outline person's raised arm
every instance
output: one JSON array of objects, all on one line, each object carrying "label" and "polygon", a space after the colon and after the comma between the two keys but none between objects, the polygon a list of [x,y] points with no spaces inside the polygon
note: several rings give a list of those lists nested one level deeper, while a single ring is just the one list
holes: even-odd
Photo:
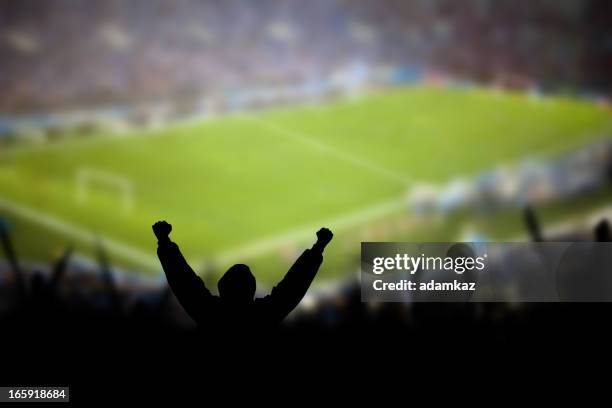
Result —
[{"label": "person's raised arm", "polygon": [[169,234],[172,229],[171,225],[164,221],[158,221],[152,227],[154,233],[158,240],[158,246],[157,253],[166,276],[170,287],[181,305],[190,316],[198,323],[202,320],[207,310],[216,299],[206,287],[204,283],[195,273],[184,258],[177,245],[169,239]]},{"label": "person's raised arm", "polygon": [[25,279],[18,261],[18,258],[14,250],[10,236],[5,222],[0,218],[0,244],[4,250],[6,258],[13,271],[15,278],[15,285],[18,299],[20,303],[25,300],[27,296],[26,291]]},{"label": "person's raised arm", "polygon": [[317,233],[317,240],[312,248],[305,250],[292,266],[279,284],[275,286],[270,295],[265,298],[271,308],[270,312],[272,320],[280,321],[294,309],[302,299],[306,293],[318,271],[323,259],[322,255],[325,248],[333,238],[332,232],[326,228],[322,228]]},{"label": "person's raised arm", "polygon": [[531,206],[527,206],[524,210],[523,216],[531,239],[534,242],[543,242],[544,240],[541,227],[534,210]]},{"label": "person's raised arm", "polygon": [[50,283],[49,284],[50,289],[55,291],[59,283],[66,273],[67,267],[73,252],[73,247],[68,247],[63,253],[59,259],[53,264]]}]

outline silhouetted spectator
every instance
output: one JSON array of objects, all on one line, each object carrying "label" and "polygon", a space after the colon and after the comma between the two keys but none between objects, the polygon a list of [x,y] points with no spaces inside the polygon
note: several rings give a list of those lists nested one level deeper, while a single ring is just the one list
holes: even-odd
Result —
[{"label": "silhouetted spectator", "polygon": [[305,294],[316,274],[323,260],[323,250],[333,237],[332,232],[324,228],[317,232],[318,239],[311,249],[305,250],[292,266],[282,281],[272,290],[271,294],[263,298],[254,299],[256,287],[256,281],[247,265],[237,264],[231,267],[218,282],[219,297],[212,295],[203,282],[194,272],[184,258],[176,244],[170,241],[168,236],[172,228],[170,224],[162,221],[153,225],[154,232],[158,239],[158,255],[170,286],[179,301],[188,314],[197,322],[200,328],[253,329],[276,326],[296,307]]},{"label": "silhouetted spectator", "polygon": [[0,241],[9,264],[14,274],[18,301],[22,301],[26,296],[26,290],[25,281],[15,252],[10,238],[8,232],[7,226],[4,220],[0,220]]},{"label": "silhouetted spectator", "polygon": [[121,297],[118,291],[106,252],[102,244],[98,241],[97,249],[98,261],[100,269],[100,273],[103,281],[110,304],[109,311],[112,313],[118,313],[122,307]]},{"label": "silhouetted spectator", "polygon": [[535,242],[543,242],[544,240],[541,228],[534,210],[531,206],[527,206],[524,211],[524,217],[526,225],[532,241]]}]

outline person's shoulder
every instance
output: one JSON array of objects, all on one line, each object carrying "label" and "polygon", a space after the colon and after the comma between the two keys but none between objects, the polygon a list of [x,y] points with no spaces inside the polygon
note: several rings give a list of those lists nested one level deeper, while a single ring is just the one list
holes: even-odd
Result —
[{"label": "person's shoulder", "polygon": [[268,294],[264,296],[259,298],[255,298],[253,308],[256,314],[263,313],[267,313],[274,304],[274,298],[270,295],[272,294]]},{"label": "person's shoulder", "polygon": [[270,295],[265,295],[267,296],[256,298],[255,298],[254,302],[254,306],[256,307],[260,307],[266,304],[269,299]]},{"label": "person's shoulder", "polygon": [[322,252],[308,248],[302,253],[301,257],[308,259],[314,259],[318,260],[323,258],[323,256]]}]

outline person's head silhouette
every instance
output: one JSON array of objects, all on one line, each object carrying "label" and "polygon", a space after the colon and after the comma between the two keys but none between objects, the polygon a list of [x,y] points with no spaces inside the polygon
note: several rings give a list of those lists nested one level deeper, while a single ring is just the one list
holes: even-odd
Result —
[{"label": "person's head silhouette", "polygon": [[228,270],[218,282],[218,290],[221,299],[229,303],[238,304],[244,304],[253,302],[256,288],[256,280],[247,265],[241,264],[236,264],[229,268]]},{"label": "person's head silhouette", "polygon": [[47,283],[45,278],[42,273],[37,271],[33,275],[31,279],[30,292],[33,297],[43,295],[45,292]]}]

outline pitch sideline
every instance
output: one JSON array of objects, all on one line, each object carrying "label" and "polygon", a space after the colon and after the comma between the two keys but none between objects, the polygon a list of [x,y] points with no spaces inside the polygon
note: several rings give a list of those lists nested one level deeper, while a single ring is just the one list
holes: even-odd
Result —
[{"label": "pitch sideline", "polygon": [[[311,227],[302,227],[268,238],[263,238],[231,250],[222,252],[213,257],[220,262],[227,263],[237,262],[245,258],[268,252],[289,241],[294,241],[307,238],[314,233],[313,229],[326,224],[337,231],[392,212],[404,206],[404,199],[396,199],[375,206],[356,211],[347,215],[316,223]],[[135,263],[153,269],[160,270],[160,265],[157,257],[119,241],[108,237],[97,237],[91,232],[83,228],[28,207],[0,198],[0,207],[23,218],[65,235],[70,236],[90,244],[94,244],[99,241],[111,252]]]}]

